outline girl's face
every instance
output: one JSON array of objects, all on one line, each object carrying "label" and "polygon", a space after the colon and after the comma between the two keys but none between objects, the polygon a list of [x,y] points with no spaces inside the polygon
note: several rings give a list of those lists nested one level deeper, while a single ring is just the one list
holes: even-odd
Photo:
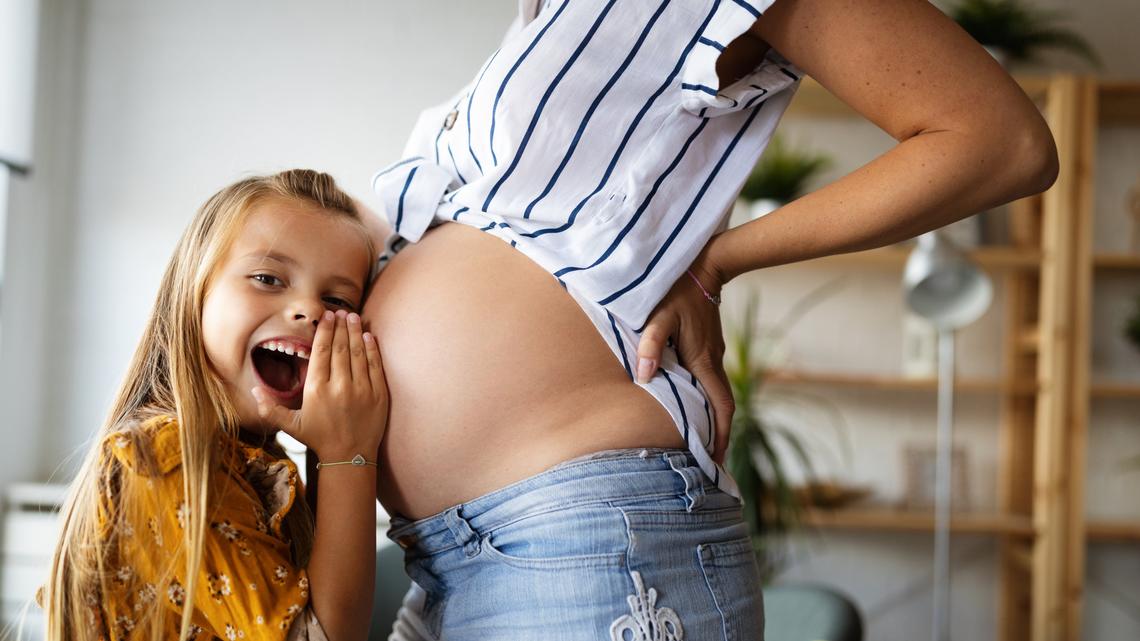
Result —
[{"label": "girl's face", "polygon": [[265,432],[251,389],[260,387],[281,404],[292,409],[300,409],[309,353],[318,320],[326,309],[359,312],[370,266],[370,255],[362,230],[351,220],[310,205],[278,198],[267,198],[255,205],[228,251],[211,276],[203,304],[202,323],[204,347],[211,366],[225,384],[244,428]]}]

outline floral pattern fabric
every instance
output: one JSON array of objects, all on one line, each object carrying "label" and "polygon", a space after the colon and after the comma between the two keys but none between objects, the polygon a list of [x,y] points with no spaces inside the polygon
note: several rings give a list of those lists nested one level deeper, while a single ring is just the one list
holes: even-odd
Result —
[{"label": "floral pattern fabric", "polygon": [[[293,461],[276,459],[262,449],[235,442],[231,452],[211,475],[207,528],[193,607],[191,639],[305,639],[304,630],[320,631],[307,609],[310,583],[304,569],[294,564],[283,520],[297,499],[300,483]],[[150,638],[142,617],[154,605],[162,608],[166,638],[177,639],[184,605],[187,599],[183,539],[188,510],[184,500],[178,421],[170,417],[157,417],[132,430],[111,435],[103,442],[104,469],[109,470],[101,488],[100,525],[108,548],[102,594],[97,589],[91,596],[93,624],[100,626],[105,640],[120,641]]]}]

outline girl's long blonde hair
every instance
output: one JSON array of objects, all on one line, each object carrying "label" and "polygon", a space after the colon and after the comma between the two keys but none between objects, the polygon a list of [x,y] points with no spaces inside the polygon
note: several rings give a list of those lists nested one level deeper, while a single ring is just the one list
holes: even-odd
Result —
[{"label": "girl's long blonde hair", "polygon": [[[212,273],[237,235],[253,205],[271,196],[315,206],[336,216],[357,221],[370,252],[374,252],[357,207],[329,175],[309,170],[290,170],[273,175],[247,178],[219,191],[202,206],[182,236],[162,278],[153,311],[111,409],[81,467],[61,511],[61,534],[40,599],[46,610],[47,641],[84,641],[96,639],[101,631],[90,625],[92,610],[106,590],[105,556],[114,549],[117,527],[100,522],[101,493],[116,490],[118,472],[115,462],[100,451],[106,436],[119,432],[133,438],[143,420],[163,413],[175,416],[179,425],[184,498],[187,517],[182,539],[186,568],[185,598],[178,638],[188,638],[206,531],[210,472],[220,461],[219,443],[234,443],[239,427],[237,412],[222,383],[209,365],[202,339],[202,307]],[[303,500],[297,500],[286,521],[295,560],[303,567],[312,545],[313,519]],[[161,639],[166,615],[158,599],[141,622],[150,628],[150,639]],[[131,506],[120,504],[119,515],[130,513]],[[115,498],[127,501],[131,492]]]}]

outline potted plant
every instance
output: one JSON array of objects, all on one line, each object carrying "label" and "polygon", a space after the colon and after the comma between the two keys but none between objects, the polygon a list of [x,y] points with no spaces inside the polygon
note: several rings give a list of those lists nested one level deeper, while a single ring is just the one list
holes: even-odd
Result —
[{"label": "potted plant", "polygon": [[[748,292],[741,324],[729,328],[725,367],[736,405],[726,461],[728,471],[738,483],[744,505],[744,514],[765,583],[770,581],[783,566],[782,539],[799,521],[804,508],[813,503],[812,488],[820,487],[812,458],[803,439],[792,430],[763,411],[756,401],[770,364],[781,361],[787,330],[796,319],[840,287],[844,277],[818,287],[798,300],[781,322],[769,329],[758,326],[759,294],[754,290]],[[790,453],[807,477],[805,488],[794,487],[785,453]],[[838,431],[846,460],[850,460],[850,446],[842,439],[843,431]],[[842,416],[834,410],[831,415],[841,422]],[[815,399],[820,403],[830,405],[826,399]]]},{"label": "potted plant", "polygon": [[950,17],[992,54],[1003,67],[1012,62],[1028,62],[1036,60],[1037,54],[1043,50],[1053,48],[1068,50],[1099,68],[1104,67],[1095,51],[1081,35],[1058,24],[1058,20],[1065,16],[1065,12],[1040,9],[1028,6],[1019,0],[963,0],[949,10]]},{"label": "potted plant", "polygon": [[804,191],[806,184],[815,174],[830,165],[831,160],[827,155],[793,151],[786,146],[781,136],[777,134],[772,139],[751,173],[746,180],[740,193],[740,199],[749,204],[751,220],[767,214],[800,196]]}]

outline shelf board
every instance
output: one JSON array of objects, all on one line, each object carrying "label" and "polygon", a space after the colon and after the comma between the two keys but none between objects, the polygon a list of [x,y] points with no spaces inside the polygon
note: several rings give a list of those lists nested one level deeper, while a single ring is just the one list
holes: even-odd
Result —
[{"label": "shelf board", "polygon": [[[911,512],[886,508],[846,508],[835,510],[811,510],[804,515],[803,524],[820,529],[855,530],[882,532],[932,532],[934,528],[934,514],[924,512]],[[1031,518],[1023,515],[972,513],[955,513],[951,519],[951,530],[958,533],[1005,534],[1030,538],[1035,532]],[[1091,520],[1086,523],[1086,538],[1090,541],[1140,541],[1140,521],[1112,520]]]},{"label": "shelf board", "polygon": [[1133,81],[1103,81],[1098,82],[1098,119],[1102,124],[1119,125],[1140,125],[1140,83]]},{"label": "shelf board", "polygon": [[[867,388],[891,391],[908,390],[937,391],[937,380],[933,378],[907,378],[895,375],[887,375],[815,372],[801,371],[786,369],[771,369],[763,372],[764,383],[779,384],[808,384]],[[958,379],[955,383],[955,390],[963,392],[1005,392],[1023,395],[1034,395],[1037,391],[1037,385],[1033,382],[1010,382],[994,379]]]},{"label": "shelf board", "polygon": [[1089,388],[1090,396],[1097,398],[1140,398],[1140,383],[1132,382],[1121,382],[1102,381],[1091,383]]},{"label": "shelf board", "polygon": [[[815,528],[854,530],[907,532],[932,532],[934,528],[934,514],[926,512],[912,512],[887,508],[846,508],[837,510],[810,510],[804,517],[804,523]],[[1027,537],[1033,537],[1035,530],[1029,516],[992,513],[954,513],[951,518],[951,531],[959,533],[1006,534]]]},{"label": "shelf board", "polygon": [[[1007,270],[1034,270],[1040,266],[1042,255],[1040,250],[998,246],[988,246],[966,251],[967,256],[982,268],[992,271]],[[895,267],[901,270],[904,266],[910,253],[910,248],[903,246],[888,246],[874,249],[827,256],[814,259],[808,262],[819,264],[851,265],[858,264]],[[788,266],[801,264],[793,263]]]},{"label": "shelf board", "polygon": [[[937,391],[937,378],[910,378],[894,375],[810,371],[775,368],[759,372],[764,384],[783,385],[817,385],[871,389],[887,391]],[[955,383],[955,392],[998,392],[1021,395],[1035,395],[1038,391],[1038,385],[1032,381],[1005,381],[998,379],[959,379]],[[1103,381],[1091,383],[1089,390],[1090,396],[1096,398],[1140,398],[1140,383]]]},{"label": "shelf board", "polygon": [[1140,270],[1140,254],[1124,253],[1099,253],[1093,255],[1093,264],[1095,268],[1107,270]]},{"label": "shelf board", "polygon": [[1140,521],[1115,521],[1091,520],[1086,523],[1086,539],[1092,541],[1140,541]]}]

